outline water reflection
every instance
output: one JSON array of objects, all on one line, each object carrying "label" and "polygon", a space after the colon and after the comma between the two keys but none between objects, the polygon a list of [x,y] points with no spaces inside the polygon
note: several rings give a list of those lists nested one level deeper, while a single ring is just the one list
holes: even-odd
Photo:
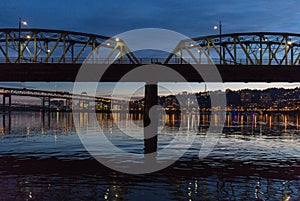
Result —
[{"label": "water reflection", "polygon": [[2,135],[11,134],[19,134],[21,135],[26,133],[27,135],[32,134],[43,134],[48,131],[62,131],[68,134],[74,126],[73,123],[72,113],[59,113],[57,112],[53,113],[31,112],[15,112],[11,113],[4,114],[0,116],[1,121],[0,124]]},{"label": "water reflection", "polygon": [[[291,114],[227,113],[222,137],[214,150],[205,160],[198,160],[198,154],[200,141],[196,141],[187,154],[172,166],[160,172],[144,175],[127,175],[112,171],[98,164],[85,150],[76,134],[72,113],[11,112],[0,116],[0,126],[2,136],[0,142],[1,159],[0,170],[0,191],[1,199],[8,200],[139,200],[266,200],[300,200],[300,162],[299,114]],[[165,126],[159,138],[160,145],[168,143],[173,133],[179,130],[188,131],[183,133],[196,132],[200,139],[204,136],[212,119],[216,122],[220,121],[218,115],[211,116],[207,113],[182,113],[181,115],[175,114],[162,115],[160,125]],[[99,113],[96,115],[100,126],[107,131],[111,139],[120,143],[126,141],[124,149],[135,152],[141,145],[129,138],[124,138],[119,132],[120,127],[129,129],[135,126],[143,127],[142,114],[113,113],[115,114]],[[88,125],[91,114],[84,112],[76,114],[80,118],[79,125],[84,127]]]},{"label": "water reflection", "polygon": [[297,133],[299,132],[299,114],[258,114],[254,113],[252,114],[235,114],[237,115],[229,114],[227,115],[226,122],[224,130],[224,133],[230,134],[235,133],[245,135],[283,135]]},{"label": "water reflection", "polygon": [[[226,115],[226,119],[224,133],[256,134],[273,134],[283,134],[291,132],[299,132],[300,127],[298,114],[259,114],[255,113],[251,114],[238,114],[230,113]],[[3,114],[0,117],[0,127],[2,135],[13,133],[24,133],[19,129],[25,129],[30,132],[39,132],[44,133],[48,130],[56,130],[61,129],[65,132],[70,132],[74,128],[73,119],[73,114],[71,113],[54,112],[50,113],[46,112],[18,112]],[[182,114],[167,114],[161,116],[161,124],[170,128],[179,128],[181,127],[190,130],[201,130],[203,133],[208,127],[212,118],[217,126],[220,118],[217,114],[212,117],[208,114],[184,113]],[[97,113],[96,115],[100,125],[103,128],[112,128],[117,125],[120,126],[130,128],[132,121],[136,125],[142,127],[142,114],[112,113],[114,114],[104,113]],[[89,113],[85,112],[77,113],[75,114],[79,116],[80,121],[79,126],[87,126],[89,122]]]}]

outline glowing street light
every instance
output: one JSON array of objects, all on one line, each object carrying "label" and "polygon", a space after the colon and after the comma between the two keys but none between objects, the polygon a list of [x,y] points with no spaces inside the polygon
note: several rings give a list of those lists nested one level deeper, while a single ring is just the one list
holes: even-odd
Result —
[{"label": "glowing street light", "polygon": [[25,21],[21,21],[21,24],[27,26],[29,24]]},{"label": "glowing street light", "polygon": [[20,64],[22,59],[21,58],[22,53],[21,46],[21,29],[22,25],[26,26],[29,24],[25,21],[21,21],[23,20],[20,18],[19,19],[19,23],[18,36],[19,40],[18,43],[19,41],[18,47],[19,45],[18,50],[19,50],[18,53],[18,58]]}]

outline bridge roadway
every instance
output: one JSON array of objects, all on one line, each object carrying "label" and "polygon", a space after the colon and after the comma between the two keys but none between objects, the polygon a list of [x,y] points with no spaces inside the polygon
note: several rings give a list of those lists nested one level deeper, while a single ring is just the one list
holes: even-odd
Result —
[{"label": "bridge roadway", "polygon": [[[47,63],[49,64],[41,63],[0,63],[0,67],[1,71],[0,76],[0,81],[29,82],[74,82],[81,65],[82,64],[57,64]],[[234,65],[216,65],[222,78],[223,82],[300,82],[300,65]],[[202,78],[195,70],[193,66],[209,71],[212,67],[209,65],[199,64],[195,64],[192,66],[189,64],[163,64],[166,66],[178,72],[189,82],[203,82]],[[118,82],[123,75],[142,65],[138,64],[111,64],[110,66],[99,81],[104,82]],[[106,67],[102,64],[96,64],[94,65],[90,64],[89,67],[91,72],[95,71],[99,68]],[[175,82],[178,81],[166,75],[164,80],[159,80],[162,82]],[[141,82],[146,81],[135,77],[132,81]],[[94,81],[96,80],[85,79],[81,79],[82,82]],[[208,82],[213,82],[217,80],[209,79],[204,81]]]}]

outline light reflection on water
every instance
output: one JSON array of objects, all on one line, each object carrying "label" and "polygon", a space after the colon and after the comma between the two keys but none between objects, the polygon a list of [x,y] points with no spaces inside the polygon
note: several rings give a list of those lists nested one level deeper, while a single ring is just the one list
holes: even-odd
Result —
[{"label": "light reflection on water", "polygon": [[[115,172],[103,167],[94,161],[82,145],[75,131],[72,113],[57,113],[16,112],[0,116],[1,137],[0,142],[0,155],[1,159],[0,170],[0,200],[141,200],[284,200],[300,200],[300,135],[299,114],[227,114],[225,125],[222,136],[214,150],[206,159],[200,161],[197,157],[202,138],[207,130],[211,117],[218,121],[218,116],[211,116],[207,114],[183,114],[182,119],[177,115],[166,115],[162,116],[161,126],[166,124],[159,138],[159,146],[167,145],[173,134],[181,130],[184,136],[188,133],[197,133],[197,139],[190,149],[180,161],[163,171],[146,175],[128,175]],[[138,114],[126,114],[120,113],[112,115],[98,113],[97,117],[100,125],[106,132],[108,138],[113,142],[128,151],[137,152],[143,152],[143,141],[124,137],[118,130],[117,125],[129,129],[134,126],[142,127],[142,116]],[[89,113],[79,113],[80,126],[86,126],[89,121]]]}]

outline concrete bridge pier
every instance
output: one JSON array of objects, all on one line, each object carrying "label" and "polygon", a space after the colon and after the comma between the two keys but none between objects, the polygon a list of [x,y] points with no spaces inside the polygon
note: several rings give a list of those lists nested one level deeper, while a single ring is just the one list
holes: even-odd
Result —
[{"label": "concrete bridge pier", "polygon": [[3,96],[3,100],[2,105],[3,103],[3,109],[2,107],[4,113],[5,112],[6,112],[7,109],[6,100],[8,97],[8,111],[11,111],[11,94],[9,93],[4,93]]},{"label": "concrete bridge pier", "polygon": [[66,108],[72,109],[72,103],[73,105],[72,99],[66,99]]},{"label": "concrete bridge pier", "polygon": [[45,111],[50,111],[50,97],[43,97],[42,100],[42,110]]},{"label": "concrete bridge pier", "polygon": [[145,88],[145,96],[144,115],[143,119],[144,123],[144,154],[148,154],[153,153],[157,151],[157,142],[158,122],[158,111],[154,108],[151,110],[152,107],[158,104],[158,88],[157,84],[150,84],[146,83]]},{"label": "concrete bridge pier", "polygon": [[112,101],[110,102],[108,102],[104,105],[106,105],[106,112],[111,112],[112,106]]}]

